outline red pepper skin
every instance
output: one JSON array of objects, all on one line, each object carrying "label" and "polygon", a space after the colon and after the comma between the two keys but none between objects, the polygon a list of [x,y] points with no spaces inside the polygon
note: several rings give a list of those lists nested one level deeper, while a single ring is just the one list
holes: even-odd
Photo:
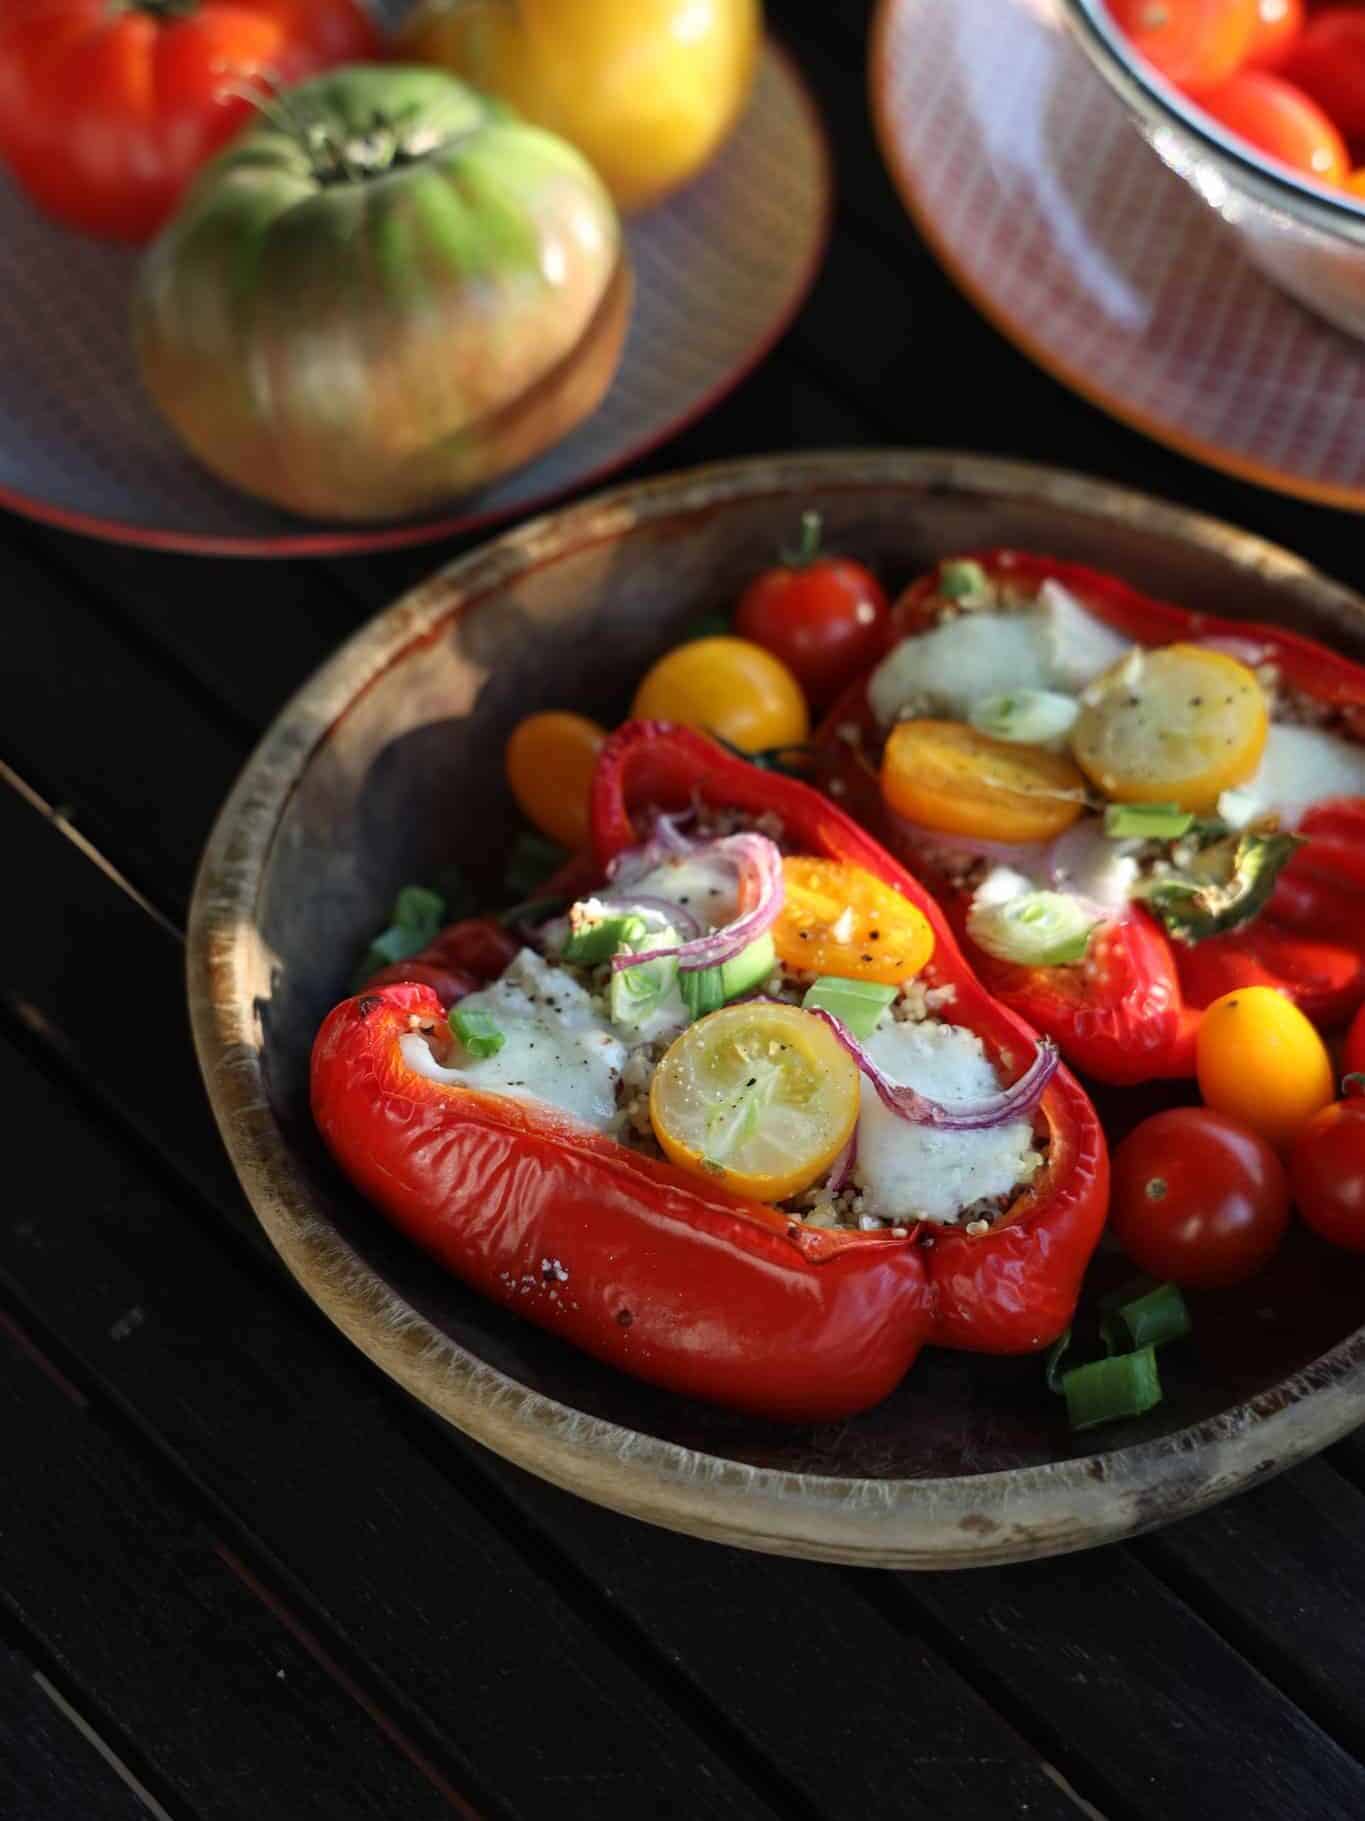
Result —
[{"label": "red pepper skin", "polygon": [[520,944],[494,917],[467,918],[447,926],[423,949],[410,959],[385,965],[366,980],[366,990],[406,982],[420,983],[433,989],[445,1011],[480,985],[498,977],[518,952]]},{"label": "red pepper skin", "polygon": [[899,1383],[929,1332],[932,1300],[924,1251],[909,1237],[810,1229],[765,1206],[732,1196],[542,1108],[433,1081],[407,1066],[398,1043],[413,1021],[440,1021],[442,1007],[429,988],[397,984],[344,1001],[325,1020],[312,1053],[312,1105],[321,1134],[350,1178],[396,1225],[474,1289],[613,1366],[676,1392],[778,1419],[814,1422],[848,1416],[879,1401]]},{"label": "red pepper skin", "polygon": [[[1108,1198],[1108,1153],[1095,1110],[1075,1079],[1064,1068],[1055,1076],[1039,1111],[1050,1133],[1047,1162],[1006,1218],[981,1237],[922,1225],[919,1237],[933,1294],[931,1342],[989,1353],[1020,1353],[1051,1344],[1071,1320],[1085,1268],[1102,1229]],[[592,814],[595,856],[602,867],[643,837],[635,817],[649,808],[682,809],[695,802],[779,817],[790,850],[846,861],[869,870],[918,906],[934,929],[935,951],[924,977],[929,984],[954,986],[951,1019],[976,1031],[995,1061],[1016,1075],[1031,1053],[1035,1036],[1024,1021],[988,993],[973,973],[939,904],[872,838],[836,805],[798,780],[761,770],[727,753],[702,733],[638,721],[622,727],[604,746],[595,775]]]},{"label": "red pepper skin", "polygon": [[[973,962],[992,992],[1057,1041],[1070,1062],[1097,1080],[1118,1084],[1191,1074],[1200,1011],[1227,990],[1264,983],[1286,993],[1315,1023],[1338,1025],[1365,999],[1365,802],[1351,800],[1314,807],[1299,830],[1309,841],[1285,869],[1265,910],[1252,924],[1193,945],[1173,943],[1150,915],[1135,906],[1106,935],[1086,971],[1018,968],[995,962],[963,938]],[[1060,582],[1096,617],[1139,644],[1214,640],[1250,665],[1274,664],[1285,682],[1342,713],[1351,731],[1365,737],[1365,669],[1309,638],[1272,626],[1211,616],[1150,599],[1118,580],[1082,566],[1027,553],[993,549],[974,556],[991,580],[1035,590],[1048,578]],[[867,702],[865,682],[854,685],[830,713],[818,737],[824,755],[826,784],[893,847],[899,844],[870,755],[880,750],[881,736]],[[941,612],[937,568],[905,590],[892,612],[897,639],[929,629]],[[967,909],[947,896],[959,930]],[[856,744],[840,736],[839,729],[857,730]]]}]

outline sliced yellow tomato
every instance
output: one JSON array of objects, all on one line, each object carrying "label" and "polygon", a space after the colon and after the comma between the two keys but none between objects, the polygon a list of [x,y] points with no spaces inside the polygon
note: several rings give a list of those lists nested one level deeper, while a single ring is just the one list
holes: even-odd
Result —
[{"label": "sliced yellow tomato", "polygon": [[860,1107],[858,1067],[823,1021],[798,1008],[780,1003],[751,1002],[729,1006],[696,1021],[673,1043],[656,1070],[650,1092],[650,1114],[656,1138],[672,1162],[758,1200],[775,1203],[808,1187],[826,1171],[852,1134]]},{"label": "sliced yellow tomato", "polygon": [[1106,796],[1121,802],[1173,802],[1193,814],[1214,810],[1219,794],[1248,780],[1261,760],[1268,728],[1268,710],[1263,692],[1252,670],[1224,653],[1195,645],[1176,644],[1155,650],[1130,652],[1086,690],[1072,737],[1072,753],[1085,772]]},{"label": "sliced yellow tomato", "polygon": [[1086,793],[1084,777],[1068,757],[1039,747],[996,740],[963,723],[929,720],[901,721],[890,733],[884,753],[881,776],[883,796],[894,813],[931,830],[981,839],[1021,843],[1048,840],[1063,832],[1084,810]]},{"label": "sliced yellow tomato", "polygon": [[543,712],[522,719],[509,738],[505,755],[506,774],[512,794],[523,814],[543,834],[574,852],[587,845],[589,830],[589,792],[598,753],[606,737],[606,730],[591,719],[569,712]]},{"label": "sliced yellow tomato", "polygon": [[747,752],[800,744],[810,731],[806,699],[793,673],[777,657],[753,642],[723,635],[692,640],[672,650],[656,662],[639,685],[632,708],[633,718],[666,720],[709,731]]},{"label": "sliced yellow tomato", "polygon": [[1275,988],[1253,985],[1227,993],[1209,1004],[1201,1018],[1196,1043],[1196,1070],[1200,1091],[1207,1105],[1244,1124],[1275,1145],[1292,1140],[1313,1115],[1336,1098],[1335,1074],[1323,1039],[1301,1010]]},{"label": "sliced yellow tomato", "polygon": [[797,856],[784,859],[785,904],[771,931],[779,961],[797,970],[894,985],[915,977],[934,953],[934,931],[921,911],[875,875],[848,863]]}]

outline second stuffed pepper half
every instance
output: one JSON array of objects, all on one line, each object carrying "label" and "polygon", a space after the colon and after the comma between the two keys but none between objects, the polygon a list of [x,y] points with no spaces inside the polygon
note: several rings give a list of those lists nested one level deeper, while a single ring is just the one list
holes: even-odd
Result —
[{"label": "second stuffed pepper half", "polygon": [[592,783],[592,854],[562,880],[566,902],[517,941],[485,921],[456,926],[423,955],[340,1004],[325,1021],[314,1049],[311,1097],[319,1129],[343,1168],[386,1216],[479,1292],[614,1366],[672,1390],[787,1421],[845,1417],[886,1397],[926,1343],[1002,1354],[1040,1350],[1066,1330],[1106,1212],[1109,1160],[1095,1111],[1054,1047],[978,983],[938,905],[872,837],[816,790],[735,758],[703,733],[633,721],[606,742]]}]

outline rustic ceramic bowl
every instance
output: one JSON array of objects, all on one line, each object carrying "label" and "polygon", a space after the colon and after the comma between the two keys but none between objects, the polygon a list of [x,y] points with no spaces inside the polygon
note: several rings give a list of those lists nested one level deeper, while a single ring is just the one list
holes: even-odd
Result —
[{"label": "rustic ceramic bowl", "polygon": [[[830,545],[858,552],[895,585],[947,551],[1004,543],[1100,564],[1190,605],[1296,625],[1365,656],[1365,602],[1261,540],[1174,507],[1060,472],[954,454],[874,452],[756,460],[629,487],[536,521],[453,563],[354,636],[285,709],[246,768],[215,827],[198,880],[190,924],[189,987],[199,1057],[223,1135],[257,1214],[290,1270],[329,1317],[387,1373],[451,1423],[518,1464],[599,1503],[664,1526],[759,1549],[854,1563],[941,1568],[1032,1557],[1094,1545],[1189,1513],[1328,1444],[1365,1417],[1364,1265],[1300,1235],[1260,1284],[1200,1301],[1194,1338],[1162,1353],[1168,1400],[1147,1418],[1073,1440],[1038,1362],[929,1353],[883,1406],[849,1422],[804,1429],[767,1424],[660,1393],[610,1371],[468,1292],[386,1226],[341,1179],[316,1141],[306,1108],[310,1039],[402,883],[428,877],[451,858],[492,884],[513,818],[500,767],[505,734],[530,709],[568,705],[609,721],[621,715],[640,672],[702,610],[727,605],[812,506],[824,513]],[[1093,1274],[1100,1287],[1123,1266],[1101,1257]],[[1138,1110],[1132,1095],[1107,1111],[1119,1123]]]}]

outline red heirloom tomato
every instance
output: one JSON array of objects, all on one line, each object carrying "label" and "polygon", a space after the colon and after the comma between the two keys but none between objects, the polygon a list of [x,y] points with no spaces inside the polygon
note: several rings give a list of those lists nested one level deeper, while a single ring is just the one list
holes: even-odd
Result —
[{"label": "red heirloom tomato", "polygon": [[1198,94],[1223,82],[1242,66],[1260,32],[1259,0],[1111,0],[1112,14],[1137,51],[1174,85]]},{"label": "red heirloom tomato", "polygon": [[1246,60],[1247,66],[1259,68],[1277,68],[1281,66],[1304,25],[1305,11],[1304,0],[1258,0],[1258,14],[1256,26]]},{"label": "red heirloom tomato", "polygon": [[781,566],[765,571],[745,590],[736,612],[735,633],[771,651],[793,672],[812,705],[821,709],[883,654],[889,626],[889,604],[881,585],[865,566],[838,555],[819,555],[820,515],[809,512],[802,517],[802,547]]},{"label": "red heirloom tomato", "polygon": [[1177,1108],[1153,1115],[1134,1129],[1113,1154],[1110,1226],[1123,1249],[1140,1268],[1158,1278],[1193,1287],[1216,1287],[1242,1282],[1264,1267],[1279,1246],[1289,1223],[1289,1186],[1283,1166],[1267,1141],[1228,1118],[1207,1108]]},{"label": "red heirloom tomato", "polygon": [[1346,181],[1351,163],[1341,133],[1316,102],[1281,76],[1258,70],[1243,70],[1212,93],[1200,96],[1200,106],[1225,128],[1243,138],[1268,157],[1324,185],[1335,186]]},{"label": "red heirloom tomato", "polygon": [[1351,139],[1365,138],[1365,6],[1333,6],[1314,13],[1281,67],[1281,73],[1314,100],[1330,116],[1342,134]]},{"label": "red heirloom tomato", "polygon": [[1365,1096],[1349,1093],[1347,1098],[1321,1110],[1298,1137],[1291,1158],[1291,1177],[1295,1201],[1305,1223],[1323,1239],[1352,1251],[1365,1252]]},{"label": "red heirloom tomato", "polygon": [[0,12],[0,154],[39,206],[68,224],[110,238],[139,241],[151,236],[172,211],[198,167],[233,134],[252,109],[243,89],[284,86],[339,62],[363,60],[377,54],[377,34],[358,0],[5,0]]},{"label": "red heirloom tomato", "polygon": [[1358,1073],[1365,1074],[1365,1005],[1357,1013],[1349,1029],[1344,1048],[1343,1059],[1343,1068],[1348,1073]]}]

